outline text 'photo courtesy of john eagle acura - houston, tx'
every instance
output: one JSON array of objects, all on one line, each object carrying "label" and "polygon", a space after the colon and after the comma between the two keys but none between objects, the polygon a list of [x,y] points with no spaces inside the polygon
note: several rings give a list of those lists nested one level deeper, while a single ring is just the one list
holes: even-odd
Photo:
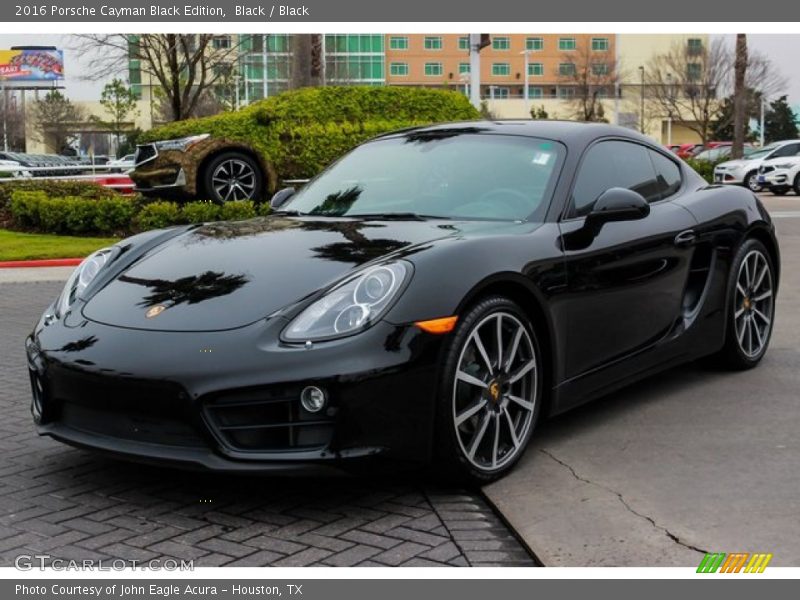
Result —
[{"label": "text 'photo courtesy of john eagle acura - houston, tx'", "polygon": [[[339,159],[300,189],[286,188],[273,196],[271,214],[250,220],[181,226],[139,234],[90,255],[73,274],[26,341],[33,395],[32,412],[39,432],[70,444],[133,460],[220,471],[272,473],[337,471],[381,463],[433,464],[451,477],[474,483],[493,481],[515,466],[539,421],[661,370],[711,354],[733,370],[755,367],[763,358],[771,337],[780,264],[773,223],[758,198],[744,186],[711,186],[672,153],[632,130],[604,124],[549,121],[467,121],[408,128],[368,140]],[[265,186],[255,159],[247,158],[248,176],[237,176],[232,162],[216,173],[228,187]],[[173,179],[180,170],[178,152],[189,143],[179,140],[152,150],[174,156]],[[145,168],[133,179],[155,181],[158,174]]]}]

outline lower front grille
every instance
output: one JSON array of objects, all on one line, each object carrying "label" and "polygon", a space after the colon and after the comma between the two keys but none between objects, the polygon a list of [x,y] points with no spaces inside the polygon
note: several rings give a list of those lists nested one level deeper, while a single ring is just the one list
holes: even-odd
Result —
[{"label": "lower front grille", "polygon": [[329,445],[333,436],[334,425],[333,420],[324,410],[318,414],[307,413],[300,405],[299,399],[301,388],[294,386],[271,386],[267,388],[230,392],[204,400],[202,404],[204,417],[208,426],[225,446],[236,451],[249,452],[286,452],[322,449]]}]

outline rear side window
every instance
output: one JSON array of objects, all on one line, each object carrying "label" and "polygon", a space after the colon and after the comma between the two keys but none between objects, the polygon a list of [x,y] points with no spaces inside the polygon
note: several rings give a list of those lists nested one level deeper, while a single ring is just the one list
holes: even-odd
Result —
[{"label": "rear side window", "polygon": [[659,195],[659,199],[663,199],[672,196],[680,189],[682,181],[680,169],[676,163],[660,153],[652,150],[647,150],[650,156],[654,167]]},{"label": "rear side window", "polygon": [[653,162],[649,155],[651,151],[639,144],[615,140],[599,142],[588,150],[581,164],[572,195],[569,217],[578,217],[587,215],[593,208],[600,195],[607,190],[614,187],[622,187],[638,192],[649,202],[661,199],[664,187],[657,177]]}]

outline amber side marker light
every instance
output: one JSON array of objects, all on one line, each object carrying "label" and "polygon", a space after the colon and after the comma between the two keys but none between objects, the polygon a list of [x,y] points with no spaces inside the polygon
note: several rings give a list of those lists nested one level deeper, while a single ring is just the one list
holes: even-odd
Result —
[{"label": "amber side marker light", "polygon": [[457,315],[456,316],[447,317],[423,321],[415,322],[415,325],[427,333],[436,334],[445,334],[450,332],[454,329],[458,319]]}]

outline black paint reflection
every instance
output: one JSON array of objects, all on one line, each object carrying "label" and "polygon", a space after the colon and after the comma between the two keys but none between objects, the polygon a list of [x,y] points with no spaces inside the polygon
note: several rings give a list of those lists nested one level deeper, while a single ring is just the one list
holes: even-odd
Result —
[{"label": "black paint reflection", "polygon": [[367,228],[384,228],[384,225],[371,224],[360,221],[336,221],[332,222],[314,221],[302,222],[303,230],[326,231],[342,234],[346,241],[334,242],[311,248],[317,258],[334,261],[361,264],[407,246],[411,242],[393,239],[370,238],[361,231]]},{"label": "black paint reflection", "polygon": [[92,335],[80,339],[76,341],[67,343],[57,350],[61,352],[78,352],[84,350],[93,346],[98,340],[97,336]]},{"label": "black paint reflection", "polygon": [[140,278],[123,275],[119,277],[119,281],[143,286],[152,289],[151,293],[136,304],[142,307],[150,307],[163,304],[167,308],[181,304],[196,304],[211,299],[231,294],[249,282],[249,278],[242,274],[230,275],[213,271],[207,271],[199,275],[185,277],[174,280]]},{"label": "black paint reflection", "polygon": [[327,195],[321,204],[310,211],[309,215],[340,216],[345,215],[364,191],[358,186],[353,187]]}]

